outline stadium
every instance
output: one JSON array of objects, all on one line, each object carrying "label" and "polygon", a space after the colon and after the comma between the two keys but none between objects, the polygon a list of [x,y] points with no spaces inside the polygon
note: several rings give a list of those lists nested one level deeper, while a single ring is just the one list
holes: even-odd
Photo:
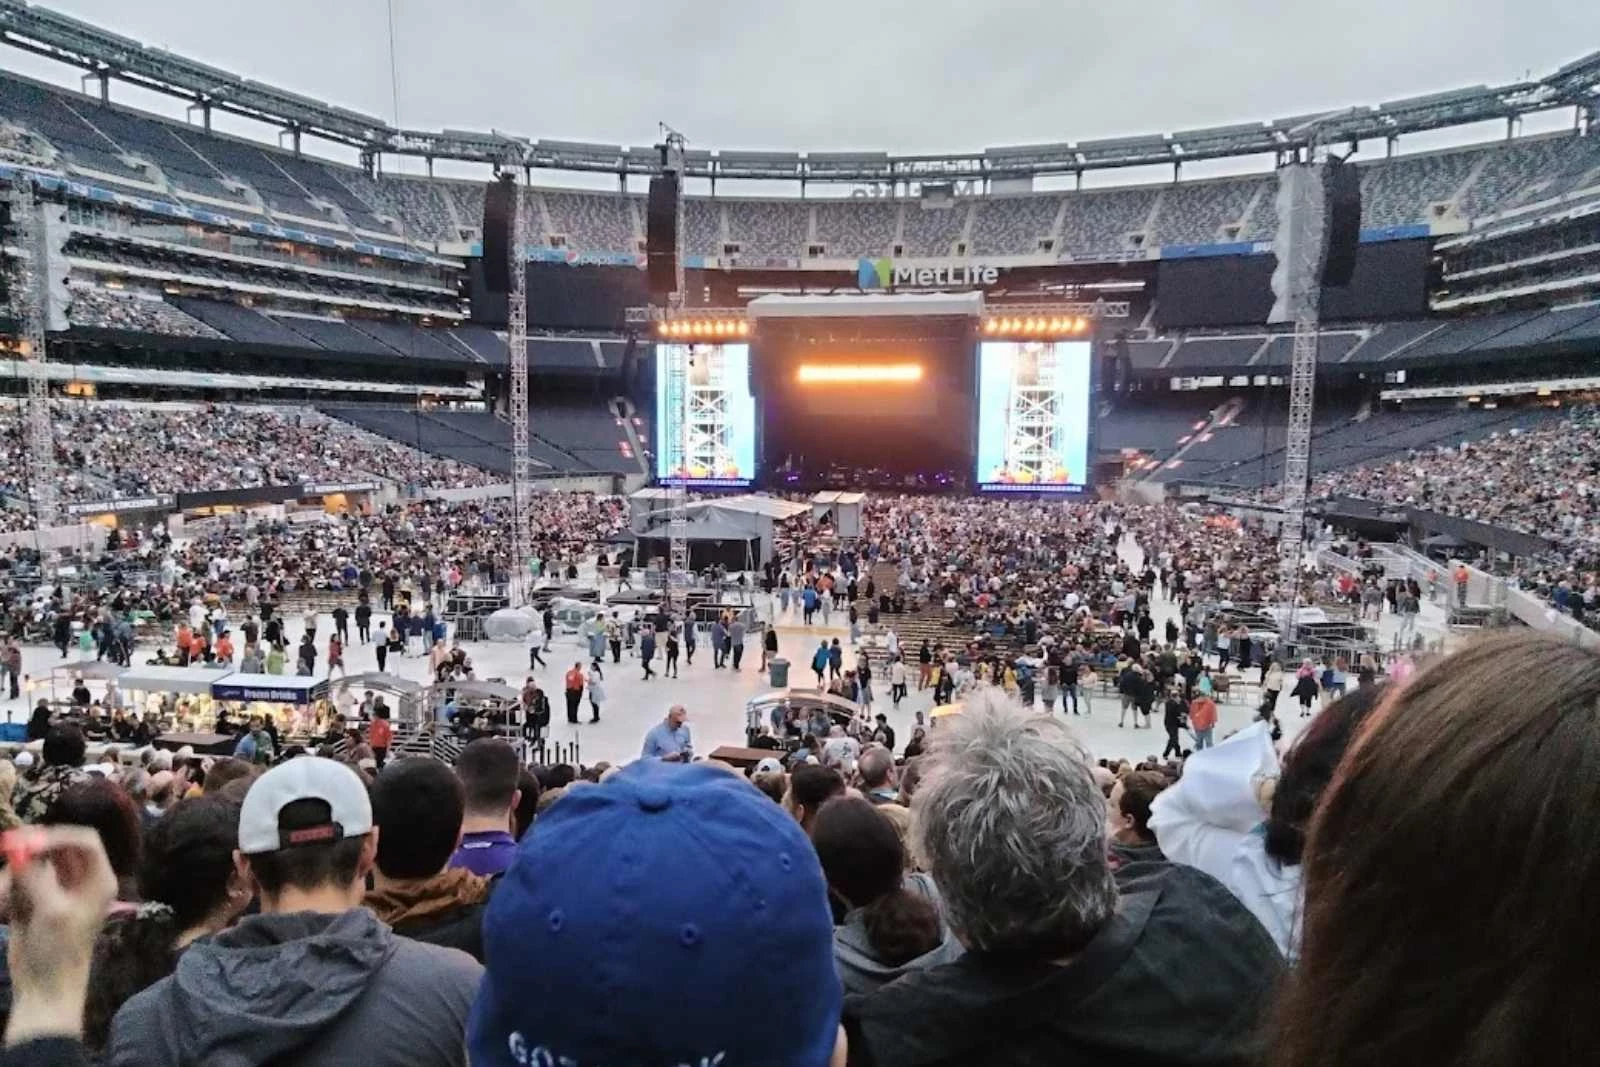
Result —
[{"label": "stadium", "polygon": [[[81,1011],[40,1031],[119,1063],[351,1062],[492,1063],[1074,1063],[1090,1049],[1153,1063],[1528,1062],[1514,1029],[1550,1027],[1569,1050],[1590,1047],[1560,970],[1585,931],[1492,931],[1483,957],[1464,945],[1500,890],[1561,924],[1567,903],[1521,878],[1524,868],[1594,869],[1561,833],[1592,818],[1591,786],[1533,796],[1523,776],[1535,764],[1593,784],[1600,576],[1600,51],[1516,80],[1194,129],[931,153],[704,148],[663,125],[659,144],[610,144],[404,125],[223,69],[35,4],[1,1],[0,101],[1,699],[0,824],[15,877],[56,848],[118,882],[114,896],[58,886],[112,917],[87,923]],[[306,988],[377,990],[309,1023],[233,989],[190,1004],[185,966],[258,967],[262,990],[288,980],[256,945],[290,912],[335,916],[387,962]],[[675,986],[716,990],[734,1004],[800,1003],[790,1053],[691,1004],[669,1025],[635,1005]],[[1476,974],[1442,1018],[1410,1025],[1377,1006],[1415,992],[1417,958],[1429,976]],[[1330,1012],[1346,931],[1388,987]],[[1159,1019],[1203,1019],[1187,1048],[1145,1041]],[[286,1019],[245,1036],[190,1025],[203,1008],[223,1019]],[[1089,968],[1145,1011],[1080,1001]],[[567,984],[525,972],[546,957],[601,976]],[[782,951],[790,987],[747,959],[761,943]],[[14,912],[11,968],[44,938]],[[25,968],[11,1018],[32,1019],[42,999]],[[1207,985],[1192,1004],[1161,986],[1169,971]],[[1521,1003],[1522,964],[1557,986]],[[371,1003],[416,1007],[398,1026]],[[1463,755],[1457,730],[1493,743]]]}]

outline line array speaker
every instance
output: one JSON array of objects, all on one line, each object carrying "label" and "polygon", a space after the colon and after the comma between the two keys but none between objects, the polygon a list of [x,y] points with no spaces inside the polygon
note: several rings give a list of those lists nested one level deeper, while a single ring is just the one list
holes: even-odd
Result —
[{"label": "line array speaker", "polygon": [[1326,177],[1328,212],[1328,247],[1321,280],[1324,286],[1343,287],[1348,285],[1355,269],[1360,230],[1361,193],[1357,168],[1351,164],[1335,162],[1329,165]]},{"label": "line array speaker", "polygon": [[509,175],[487,184],[485,192],[481,247],[482,251],[485,287],[490,292],[504,294],[510,291],[509,257],[512,235],[513,212],[517,187]]},{"label": "line array speaker", "polygon": [[677,239],[679,180],[677,175],[668,173],[651,179],[648,192],[646,245],[648,290],[653,301],[664,303],[668,295],[676,291],[677,261]]}]

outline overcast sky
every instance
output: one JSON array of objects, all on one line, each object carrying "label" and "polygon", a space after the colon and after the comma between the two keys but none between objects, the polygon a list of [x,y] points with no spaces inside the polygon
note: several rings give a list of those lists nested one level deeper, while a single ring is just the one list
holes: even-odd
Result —
[{"label": "overcast sky", "polygon": [[[1563,0],[1158,0],[1141,4],[992,0],[562,0],[393,0],[399,109],[392,91],[385,0],[137,0],[48,0],[47,5],[140,40],[285,88],[418,128],[501,129],[526,136],[630,144],[651,144],[663,119],[685,132],[694,146],[710,148],[947,151],[1015,143],[1066,141],[1256,120],[1545,73],[1600,45],[1600,4]],[[72,83],[73,75],[6,48],[0,65]],[[133,104],[147,100],[120,89],[117,97]]]}]

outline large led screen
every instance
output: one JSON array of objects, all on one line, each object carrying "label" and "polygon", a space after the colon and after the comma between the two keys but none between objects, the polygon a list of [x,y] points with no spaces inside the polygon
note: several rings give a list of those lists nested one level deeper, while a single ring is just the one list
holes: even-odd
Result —
[{"label": "large led screen", "polygon": [[1083,492],[1088,486],[1092,392],[1092,345],[1083,341],[993,341],[979,345],[979,405],[975,479],[981,491]]},{"label": "large led screen", "polygon": [[712,487],[748,487],[756,476],[755,406],[749,381],[749,346],[745,344],[659,344],[656,348],[656,476],[660,483]]}]

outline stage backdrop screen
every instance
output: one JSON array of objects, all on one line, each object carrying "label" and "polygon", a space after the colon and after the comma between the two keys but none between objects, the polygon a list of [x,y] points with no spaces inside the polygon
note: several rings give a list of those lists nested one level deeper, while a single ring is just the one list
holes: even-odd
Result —
[{"label": "stage backdrop screen", "polygon": [[[661,344],[656,346],[656,475],[660,483],[715,487],[748,487],[756,476],[755,406],[750,386],[748,344]],[[673,367],[682,367],[681,389],[674,383]]]},{"label": "stage backdrop screen", "polygon": [[1082,492],[1088,487],[1092,391],[1092,345],[1080,341],[992,342],[979,345],[979,401],[976,481],[980,490]]}]

